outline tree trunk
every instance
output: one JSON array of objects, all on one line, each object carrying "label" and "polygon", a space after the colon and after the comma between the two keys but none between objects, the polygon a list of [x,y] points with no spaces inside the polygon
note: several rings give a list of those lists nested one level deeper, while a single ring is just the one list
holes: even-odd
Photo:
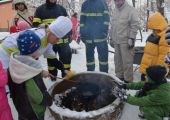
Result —
[{"label": "tree trunk", "polygon": [[163,3],[164,5],[164,0],[156,0],[157,4],[157,8],[160,13],[164,16],[164,8]]},{"label": "tree trunk", "polygon": [[135,0],[132,0],[133,6],[134,8],[135,6]]}]

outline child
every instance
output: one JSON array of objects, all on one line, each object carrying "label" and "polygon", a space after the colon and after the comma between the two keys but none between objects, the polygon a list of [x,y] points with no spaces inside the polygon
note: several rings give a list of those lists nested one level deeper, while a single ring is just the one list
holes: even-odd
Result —
[{"label": "child", "polygon": [[[13,17],[10,24],[10,32],[12,33],[20,31],[31,28],[32,27],[33,17],[33,13],[32,15],[30,11],[29,11],[27,6],[24,0],[13,0],[13,8],[14,8],[16,12],[15,16],[13,16]],[[11,28],[14,28],[14,25],[17,29],[15,30]]]},{"label": "child", "polygon": [[8,103],[8,101],[5,90],[5,86],[7,83],[7,79],[8,81],[6,73],[2,66],[1,61],[0,63],[0,120],[13,120],[10,107]]},{"label": "child", "polygon": [[[41,41],[41,45],[40,49],[39,56],[44,55],[45,58],[47,58],[49,72],[55,76],[56,79],[57,73],[57,69],[62,70],[64,70],[64,67],[62,63],[56,58],[56,54],[54,52],[52,48],[52,44],[55,44],[62,38],[71,30],[72,26],[71,20],[69,18],[62,16],[60,16],[48,26],[44,28],[35,28],[27,30],[24,31],[31,31],[35,33],[36,35],[40,37]],[[17,42],[16,40],[18,37],[23,31],[20,31],[22,32],[12,34],[5,39],[0,46],[0,59],[2,62],[4,70],[5,69],[7,69],[9,64],[9,56],[10,56],[12,52],[14,52],[18,51]],[[56,80],[55,78],[54,80]]]},{"label": "child", "polygon": [[18,111],[19,120],[44,120],[44,115],[46,107],[51,105],[52,103],[52,99],[48,92],[43,81],[42,77],[47,77],[52,76],[47,72],[43,71],[41,65],[38,60],[35,60],[39,57],[40,51],[41,41],[39,37],[32,31],[27,30],[21,33],[20,33],[17,39],[17,44],[19,52],[15,52],[11,54],[9,65],[9,86],[12,98],[17,111]]},{"label": "child", "polygon": [[165,117],[168,117],[170,114],[170,82],[167,82],[166,78],[165,78],[168,72],[166,68],[166,67],[159,65],[153,65],[155,66],[151,66],[146,69],[147,82],[132,83],[124,84],[120,86],[121,88],[128,89],[139,90],[139,92],[137,92],[136,96],[132,96],[122,95],[123,92],[121,90],[115,94],[118,96],[118,97],[130,104],[139,106],[140,111],[144,113],[143,114],[146,119],[147,120],[162,120],[164,116]]},{"label": "child", "polygon": [[147,38],[146,45],[144,51],[144,55],[143,55],[139,70],[142,74],[141,76],[141,80],[145,80],[146,70],[147,67],[151,65],[165,65],[164,58],[166,55],[170,50],[170,46],[168,45],[166,39],[165,41],[166,36],[166,32],[168,27],[168,24],[164,17],[158,12],[155,13],[149,17],[148,21],[147,26],[149,29],[153,30],[152,34]]}]

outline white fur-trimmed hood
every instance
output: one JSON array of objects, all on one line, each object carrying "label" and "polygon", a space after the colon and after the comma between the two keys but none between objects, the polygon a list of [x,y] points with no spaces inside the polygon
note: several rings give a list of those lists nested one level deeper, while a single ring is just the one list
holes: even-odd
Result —
[{"label": "white fur-trimmed hood", "polygon": [[42,72],[42,68],[40,62],[36,60],[29,56],[22,56],[16,53],[12,53],[10,58],[9,67],[10,74],[12,79],[15,83],[20,84],[32,78]]}]

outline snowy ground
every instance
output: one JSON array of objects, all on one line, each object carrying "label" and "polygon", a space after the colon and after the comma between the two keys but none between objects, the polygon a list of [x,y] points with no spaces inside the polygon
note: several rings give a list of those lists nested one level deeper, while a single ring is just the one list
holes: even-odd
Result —
[{"label": "snowy ground", "polygon": [[[77,72],[77,73],[80,72],[86,71],[86,66],[85,51],[85,47],[83,43],[80,43],[80,45],[78,49],[78,54],[73,54],[72,58],[71,69]],[[138,111],[139,113],[138,107],[130,105],[131,104],[125,104],[122,115],[121,120],[139,120],[138,115]],[[109,52],[109,74],[115,75],[114,59],[114,54]],[[14,120],[17,120],[17,113],[12,103],[12,100],[8,97],[9,98],[9,102],[11,107],[13,116],[14,116]],[[145,44],[146,37],[148,36],[148,33],[143,33],[144,37],[143,42],[142,42],[139,40],[136,41],[136,46],[144,46]],[[134,71],[134,81],[136,81],[140,80],[140,75],[138,71]],[[44,79],[45,85],[46,83],[47,88],[50,88],[51,85],[55,83],[52,82],[48,79]],[[47,64],[44,58],[42,56],[40,60],[45,70],[46,68],[47,70]],[[96,70],[97,72],[99,67],[97,54],[95,54],[96,68]],[[110,47],[108,48],[112,51],[114,51],[114,49]],[[134,65],[134,69],[135,68],[139,66]],[[139,38],[140,38],[139,34],[138,37]],[[75,46],[75,44],[72,45]],[[77,48],[77,45],[76,46]]]}]

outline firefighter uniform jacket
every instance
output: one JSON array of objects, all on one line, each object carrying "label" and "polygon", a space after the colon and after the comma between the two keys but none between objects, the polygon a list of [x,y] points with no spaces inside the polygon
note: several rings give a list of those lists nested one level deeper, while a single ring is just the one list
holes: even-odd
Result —
[{"label": "firefighter uniform jacket", "polygon": [[108,8],[105,2],[101,0],[88,0],[83,3],[81,11],[80,26],[80,32],[82,40],[102,39],[107,37],[108,31],[109,19],[109,15]]},{"label": "firefighter uniform jacket", "polygon": [[[49,0],[46,0],[46,3],[37,8],[37,9],[34,16],[33,22],[33,26],[36,27],[40,25],[41,24],[49,24],[60,16],[68,16],[68,15],[64,7],[62,7],[62,6],[55,3],[50,3]],[[64,64],[64,69],[68,69],[68,70],[70,69],[71,59],[72,55],[70,46],[69,47],[69,43],[70,37],[69,39],[69,34],[67,35],[62,39],[60,39],[58,43],[54,45],[53,46],[55,53],[58,53],[60,61]],[[49,67],[48,69],[49,71],[53,71],[53,74],[54,72],[56,77],[57,75],[57,69],[53,68],[53,67]],[[64,76],[64,71],[63,73],[62,71],[63,75],[61,76]],[[50,64],[48,65],[50,66]]]},{"label": "firefighter uniform jacket", "polygon": [[36,10],[33,21],[33,26],[36,27],[37,27],[41,24],[49,24],[57,18],[57,17],[62,16],[67,16],[67,12],[66,12],[65,8],[57,4],[54,6],[48,6],[48,4],[44,4],[40,6],[36,9]]}]

